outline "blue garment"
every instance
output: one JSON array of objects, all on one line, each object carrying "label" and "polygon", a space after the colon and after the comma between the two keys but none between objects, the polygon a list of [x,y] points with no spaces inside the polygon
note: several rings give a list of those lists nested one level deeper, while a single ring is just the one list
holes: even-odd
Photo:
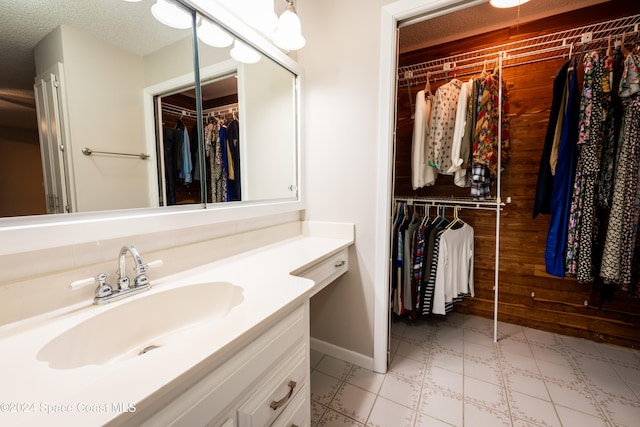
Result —
[{"label": "blue garment", "polygon": [[536,194],[534,202],[533,219],[540,213],[547,214],[551,214],[551,194],[554,180],[551,168],[550,159],[556,126],[559,119],[562,100],[565,88],[568,69],[571,61],[567,61],[559,70],[554,80],[552,104],[548,123],[542,155],[540,163],[536,190]]},{"label": "blue garment", "polygon": [[[228,189],[228,175],[229,171],[228,166],[227,143],[227,128],[224,126],[220,126],[219,131],[220,150],[221,156],[222,164],[224,171],[223,175],[227,183],[226,189]],[[230,201],[229,194],[227,190],[225,193],[225,201]]]},{"label": "blue garment", "polygon": [[576,161],[576,144],[578,137],[578,123],[580,110],[580,95],[576,70],[578,64],[574,61],[569,71],[569,88],[561,139],[551,197],[551,215],[545,255],[546,273],[563,278],[565,274],[565,257],[567,242],[567,223],[570,210],[571,194]]},{"label": "blue garment", "polygon": [[182,154],[179,177],[186,184],[192,183],[192,164],[190,143],[188,133],[185,127],[182,130],[182,137],[181,154]]}]

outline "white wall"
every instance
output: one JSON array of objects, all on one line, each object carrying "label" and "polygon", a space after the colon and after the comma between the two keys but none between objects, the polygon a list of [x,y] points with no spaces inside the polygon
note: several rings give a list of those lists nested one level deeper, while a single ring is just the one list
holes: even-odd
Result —
[{"label": "white wall", "polygon": [[84,146],[93,150],[132,153],[146,152],[142,95],[143,81],[143,59],[93,38],[70,27],[62,25],[41,41],[36,49],[36,68],[37,74],[58,61],[63,63],[65,75],[62,86],[68,105],[67,117],[70,129],[67,129],[67,149],[71,149],[76,199],[75,211],[84,212],[103,210],[148,207],[150,202],[148,180],[149,162],[135,158],[86,156],[81,153]]},{"label": "white wall", "polygon": [[297,54],[298,61],[305,69],[305,133],[306,219],[355,223],[356,245],[351,249],[349,273],[312,299],[312,337],[372,358],[373,352],[376,190],[378,123],[380,19],[382,6],[391,2],[383,0],[319,1],[298,1],[297,6],[307,43]]},{"label": "white wall", "polygon": [[143,80],[143,58],[106,44],[67,26],[62,26],[62,33],[69,115],[78,211],[82,212],[107,209],[144,207],[149,206],[148,162],[135,158],[85,156],[80,152],[84,146],[94,150],[133,153],[146,152],[142,96]]},{"label": "white wall", "polygon": [[296,193],[289,188],[296,185],[296,150],[294,145],[296,136],[295,112],[295,78],[293,74],[267,57],[263,57],[260,61],[254,64],[240,64],[239,69],[239,97],[241,134],[240,138],[242,171],[242,199],[251,201],[290,198],[295,197]]}]

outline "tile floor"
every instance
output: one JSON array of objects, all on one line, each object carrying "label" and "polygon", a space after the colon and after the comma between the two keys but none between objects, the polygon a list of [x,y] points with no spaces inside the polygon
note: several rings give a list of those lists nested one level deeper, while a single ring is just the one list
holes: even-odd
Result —
[{"label": "tile floor", "polygon": [[335,358],[312,351],[311,366],[311,427],[374,426],[386,427],[463,426],[467,427],[534,426],[591,427],[640,426],[640,351],[598,343],[503,323],[499,324],[499,342],[493,345],[493,323],[489,319],[454,313],[443,319],[414,322],[394,321],[392,327],[391,364],[387,375],[375,373]]}]

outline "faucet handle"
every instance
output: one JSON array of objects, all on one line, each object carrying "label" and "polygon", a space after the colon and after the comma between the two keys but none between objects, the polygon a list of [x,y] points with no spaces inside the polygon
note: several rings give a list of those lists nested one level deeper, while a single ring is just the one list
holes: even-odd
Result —
[{"label": "faucet handle", "polygon": [[77,290],[93,284],[98,284],[96,285],[105,284],[107,275],[105,273],[101,273],[96,276],[78,280],[74,281],[69,284],[69,289],[73,290]]},{"label": "faucet handle", "polygon": [[138,274],[133,282],[135,287],[141,286],[145,286],[149,284],[149,280],[146,273],[149,268],[159,267],[163,265],[163,260],[155,260],[149,263],[144,264],[139,267]]},{"label": "faucet handle", "polygon": [[150,262],[145,265],[145,268],[152,268],[161,267],[163,264],[163,260],[162,260],[158,259],[160,260],[155,260]]},{"label": "faucet handle", "polygon": [[96,275],[98,276],[82,279],[77,280],[69,284],[69,288],[72,290],[76,290],[90,285],[94,284],[96,285],[95,294],[96,297],[102,297],[107,296],[112,294],[112,287],[106,283],[107,274],[103,273]]}]

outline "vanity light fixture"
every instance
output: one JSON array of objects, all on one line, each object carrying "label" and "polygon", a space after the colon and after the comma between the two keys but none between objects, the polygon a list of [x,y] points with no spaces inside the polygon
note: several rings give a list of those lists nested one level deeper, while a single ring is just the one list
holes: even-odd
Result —
[{"label": "vanity light fixture", "polygon": [[290,51],[301,49],[305,45],[306,41],[301,32],[301,25],[300,20],[296,13],[293,0],[286,0],[288,5],[286,9],[279,18],[278,21],[276,32],[273,38],[274,42],[279,48]]},{"label": "vanity light fixture", "polygon": [[234,42],[234,47],[231,49],[230,54],[233,59],[239,62],[247,64],[257,63],[261,59],[261,55],[254,49],[248,45],[243,42],[236,39]]},{"label": "vanity light fixture", "polygon": [[243,20],[252,27],[257,29],[272,39],[278,23],[278,17],[274,10],[274,0],[246,0],[246,9],[242,14]]},{"label": "vanity light fixture", "polygon": [[490,3],[493,7],[500,8],[508,8],[512,7],[519,6],[528,2],[530,0],[491,0]]},{"label": "vanity light fixture", "polygon": [[152,5],[151,10],[152,13],[155,18],[162,23],[168,26],[179,29],[187,29],[191,27],[192,21],[192,17],[190,13],[182,7],[172,0],[156,0],[156,3]]},{"label": "vanity light fixture", "polygon": [[224,30],[221,27],[207,19],[202,19],[197,28],[197,35],[199,40],[208,45],[213,47],[222,48],[230,46],[234,41],[233,37]]}]

